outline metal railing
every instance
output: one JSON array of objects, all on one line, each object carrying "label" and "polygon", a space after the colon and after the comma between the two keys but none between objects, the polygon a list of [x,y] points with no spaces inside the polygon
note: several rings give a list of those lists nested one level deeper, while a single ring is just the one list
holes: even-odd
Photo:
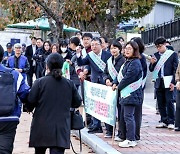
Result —
[{"label": "metal railing", "polygon": [[167,39],[171,39],[173,38],[180,37],[180,18],[178,18],[174,20],[160,25],[158,25],[152,28],[147,29],[141,33],[142,37],[143,40],[145,44],[150,44],[154,42],[158,37],[163,36]]}]

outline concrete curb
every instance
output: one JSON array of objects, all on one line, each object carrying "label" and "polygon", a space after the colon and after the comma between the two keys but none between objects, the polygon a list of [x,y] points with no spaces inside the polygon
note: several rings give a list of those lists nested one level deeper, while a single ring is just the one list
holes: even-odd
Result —
[{"label": "concrete curb", "polygon": [[[121,153],[107,143],[95,135],[93,134],[89,134],[87,133],[88,129],[86,128],[85,128],[81,130],[81,135],[82,141],[91,147],[96,154],[121,154]],[[73,135],[74,134],[79,137],[79,132],[77,131],[73,131]]]}]

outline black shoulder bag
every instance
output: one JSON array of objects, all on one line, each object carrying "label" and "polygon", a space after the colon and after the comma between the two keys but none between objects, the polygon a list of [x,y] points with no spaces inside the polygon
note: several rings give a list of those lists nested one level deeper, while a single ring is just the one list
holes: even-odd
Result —
[{"label": "black shoulder bag", "polygon": [[[70,114],[71,112],[71,130],[79,130],[79,134],[80,144],[80,154],[82,151],[82,147],[81,134],[80,130],[84,128],[84,124],[82,116],[79,111],[79,110],[76,111],[75,109],[71,109]],[[76,153],[73,147],[71,140],[70,142],[71,146],[74,153],[77,154],[78,154],[77,151]]]}]

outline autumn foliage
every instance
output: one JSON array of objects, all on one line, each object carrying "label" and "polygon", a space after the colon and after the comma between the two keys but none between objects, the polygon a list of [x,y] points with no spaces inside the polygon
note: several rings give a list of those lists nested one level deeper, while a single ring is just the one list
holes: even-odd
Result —
[{"label": "autumn foliage", "polygon": [[[50,18],[52,18],[55,22],[57,27],[61,27],[61,23],[64,23],[70,26],[74,26],[84,31],[98,31],[106,35],[110,34],[110,36],[114,35],[116,26],[117,23],[123,20],[127,20],[132,17],[137,18],[142,17],[150,12],[155,3],[155,0],[7,0],[1,0],[0,5],[3,9],[9,13],[8,16],[9,22],[13,23],[25,21],[36,18],[42,16],[42,14],[46,14]],[[63,34],[61,33],[59,36]]]}]

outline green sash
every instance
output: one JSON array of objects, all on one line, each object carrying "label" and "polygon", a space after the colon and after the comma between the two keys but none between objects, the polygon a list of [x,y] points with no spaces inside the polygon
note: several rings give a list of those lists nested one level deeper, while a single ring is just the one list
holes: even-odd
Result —
[{"label": "green sash", "polygon": [[153,80],[156,80],[158,78],[158,74],[161,68],[167,60],[174,52],[175,51],[170,50],[166,50],[159,60],[154,69],[153,74]]},{"label": "green sash", "polygon": [[105,61],[102,61],[100,57],[96,55],[93,51],[92,51],[88,53],[93,62],[95,63],[100,70],[102,70],[102,72],[104,72],[106,65],[104,62]]},{"label": "green sash", "polygon": [[[141,87],[142,85],[142,81],[143,75],[140,79],[130,84],[120,91],[121,97],[121,98],[125,98],[131,95],[131,93],[135,91]],[[117,78],[119,83],[120,83],[123,78],[124,78],[122,74],[122,69],[123,71],[124,63],[121,67]]]},{"label": "green sash", "polygon": [[112,57],[110,57],[107,62],[108,66],[108,71],[110,75],[113,80],[117,77],[118,73],[115,68],[112,62]]}]

